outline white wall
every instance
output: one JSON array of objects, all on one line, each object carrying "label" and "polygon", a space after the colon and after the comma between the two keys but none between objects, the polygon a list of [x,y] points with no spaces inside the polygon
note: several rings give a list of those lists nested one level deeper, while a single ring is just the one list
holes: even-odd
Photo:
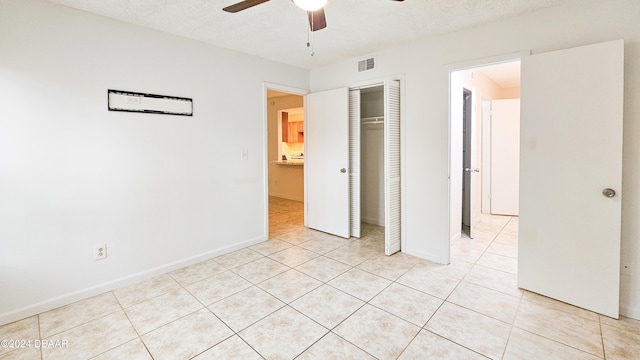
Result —
[{"label": "white wall", "polygon": [[369,125],[362,125],[361,132],[361,221],[367,223],[381,226],[385,226],[385,194],[384,163],[384,124],[371,124]]},{"label": "white wall", "polygon": [[448,92],[447,65],[529,50],[538,53],[621,38],[625,39],[625,84],[623,185],[622,263],[631,266],[622,276],[621,313],[640,319],[640,221],[640,100],[640,39],[640,3],[636,0],[600,1],[590,0],[575,2],[487,25],[428,39],[372,54],[376,59],[376,70],[357,73],[356,58],[311,71],[311,91],[319,91],[396,75],[403,74],[405,79],[402,103],[405,165],[404,170],[405,241],[403,251],[445,263],[448,258],[449,228],[448,213]]},{"label": "white wall", "polygon": [[[309,71],[119,22],[42,1],[28,0],[1,0],[0,5],[0,307],[0,325],[146,277],[266,239],[265,225],[265,166],[264,81],[303,89],[309,87]],[[107,89],[127,90],[194,98],[194,117],[111,112],[107,111]],[[108,259],[93,261],[94,245],[107,243]],[[248,149],[249,160],[240,161],[240,148]]]}]

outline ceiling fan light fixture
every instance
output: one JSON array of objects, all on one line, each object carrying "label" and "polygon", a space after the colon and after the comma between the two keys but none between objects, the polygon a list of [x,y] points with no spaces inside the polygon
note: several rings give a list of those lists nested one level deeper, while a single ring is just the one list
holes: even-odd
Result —
[{"label": "ceiling fan light fixture", "polygon": [[327,1],[328,0],[293,0],[294,3],[299,7],[304,10],[309,11],[314,11],[318,10],[322,8],[326,5]]}]

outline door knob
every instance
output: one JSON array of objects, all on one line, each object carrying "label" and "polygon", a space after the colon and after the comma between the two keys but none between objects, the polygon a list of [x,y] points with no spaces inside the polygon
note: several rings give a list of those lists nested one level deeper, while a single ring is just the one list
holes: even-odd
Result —
[{"label": "door knob", "polygon": [[615,190],[608,188],[604,188],[602,192],[603,196],[610,198],[614,197],[616,194]]},{"label": "door knob", "polygon": [[346,173],[346,168],[341,168],[340,171],[342,173]]},{"label": "door knob", "polygon": [[476,168],[465,168],[464,171],[467,172],[480,172],[480,170]]}]

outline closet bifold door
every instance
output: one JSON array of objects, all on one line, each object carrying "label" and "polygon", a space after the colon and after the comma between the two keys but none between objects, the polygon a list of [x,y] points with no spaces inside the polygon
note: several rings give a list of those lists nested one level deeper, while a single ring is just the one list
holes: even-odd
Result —
[{"label": "closet bifold door", "polygon": [[349,92],[349,180],[350,204],[350,236],[360,238],[361,234],[361,199],[360,195],[361,191],[361,172],[360,149],[361,143],[360,114],[360,90],[356,89]]},{"label": "closet bifold door", "polygon": [[385,115],[384,136],[384,144],[385,194],[385,255],[391,255],[400,251],[401,241],[401,152],[400,141],[401,137],[400,120],[400,90],[399,81],[386,81],[384,88]]}]

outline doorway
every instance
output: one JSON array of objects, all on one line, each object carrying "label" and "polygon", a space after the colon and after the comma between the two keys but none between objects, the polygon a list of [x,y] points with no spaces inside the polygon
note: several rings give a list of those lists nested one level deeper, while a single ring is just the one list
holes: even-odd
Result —
[{"label": "doorway", "polygon": [[[612,317],[618,317],[620,273],[620,200],[611,189],[621,187],[621,163],[624,72],[624,41],[616,40],[522,57],[522,97],[519,168],[519,215],[517,219],[517,281],[520,288]],[[454,199],[460,188],[453,185],[458,168],[454,167],[461,152],[455,145],[459,135],[455,131],[456,124],[455,107],[451,106],[450,131],[450,199]],[[477,259],[470,266],[492,267],[503,263],[498,257],[481,262],[490,249],[485,248]],[[454,89],[454,74],[461,70],[451,67],[449,73],[451,81],[450,89]],[[459,198],[449,202],[452,209],[460,204]],[[455,230],[452,226],[450,242],[454,242]],[[456,68],[464,71],[472,68],[468,66]],[[477,66],[471,74],[479,74]],[[450,103],[455,102],[456,96],[451,96]],[[603,93],[610,95],[605,99],[601,97]],[[455,244],[450,247],[453,255]],[[585,178],[585,172],[593,175]],[[610,187],[602,190],[603,184]]]},{"label": "doorway", "polygon": [[304,211],[304,173],[303,169],[304,161],[304,94],[267,88],[266,95],[267,161],[266,167],[267,189],[267,210],[268,216],[267,225],[269,238],[303,227]]},{"label": "doorway", "polygon": [[[517,172],[500,173],[500,178],[493,176],[492,167],[500,168],[505,160],[505,153],[510,158],[517,157],[517,150],[519,135],[517,126],[512,126],[500,133],[500,140],[509,139],[511,144],[515,141],[515,149],[492,146],[492,120],[492,103],[507,99],[519,101],[520,91],[520,60],[513,60],[505,62],[483,65],[450,71],[450,134],[451,138],[450,147],[451,152],[450,175],[450,240],[451,244],[461,237],[475,238],[475,231],[483,227],[478,225],[491,214],[492,183],[509,184],[511,189],[517,189],[518,179]],[[517,111],[515,117],[508,121],[520,123]],[[501,212],[500,215],[519,215],[515,212]],[[495,140],[496,144],[506,143]]]}]

